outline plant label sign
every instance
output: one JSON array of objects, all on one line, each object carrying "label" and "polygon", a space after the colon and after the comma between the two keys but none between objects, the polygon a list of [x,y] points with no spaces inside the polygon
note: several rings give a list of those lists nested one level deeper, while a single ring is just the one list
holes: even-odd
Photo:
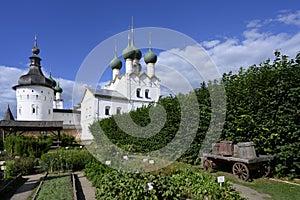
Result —
[{"label": "plant label sign", "polygon": [[223,176],[218,176],[217,179],[218,183],[220,183],[220,187],[223,185],[221,184],[225,182],[225,177]]}]

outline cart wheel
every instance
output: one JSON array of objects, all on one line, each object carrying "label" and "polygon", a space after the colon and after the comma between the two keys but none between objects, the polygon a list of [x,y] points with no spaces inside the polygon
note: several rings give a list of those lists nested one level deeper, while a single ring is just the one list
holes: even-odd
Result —
[{"label": "cart wheel", "polygon": [[267,163],[263,163],[260,165],[260,169],[259,169],[261,177],[268,177],[270,173],[271,169],[270,165]]},{"label": "cart wheel", "polygon": [[248,167],[243,163],[237,162],[233,164],[232,170],[233,174],[238,178],[244,181],[247,181],[249,178],[249,171]]},{"label": "cart wheel", "polygon": [[207,171],[212,170],[214,164],[212,160],[206,159],[205,159],[203,163],[204,170]]}]

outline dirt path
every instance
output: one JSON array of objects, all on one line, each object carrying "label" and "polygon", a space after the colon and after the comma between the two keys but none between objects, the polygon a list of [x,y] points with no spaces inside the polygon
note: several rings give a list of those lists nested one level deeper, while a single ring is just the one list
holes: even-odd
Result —
[{"label": "dirt path", "polygon": [[79,181],[78,186],[79,190],[78,199],[81,200],[95,200],[95,189],[92,185],[92,184],[85,176],[83,172],[77,172],[75,173],[77,176]]},{"label": "dirt path", "polygon": [[39,181],[40,178],[46,174],[36,174],[32,175],[27,175],[22,177],[28,180],[19,188],[18,189],[14,195],[9,199],[13,200],[27,200],[32,192],[32,191],[35,187]]},{"label": "dirt path", "polygon": [[263,200],[269,198],[271,198],[272,197],[268,194],[264,194],[260,193],[253,189],[249,187],[233,183],[231,183],[236,190],[240,192],[241,192],[241,196],[250,200]]}]

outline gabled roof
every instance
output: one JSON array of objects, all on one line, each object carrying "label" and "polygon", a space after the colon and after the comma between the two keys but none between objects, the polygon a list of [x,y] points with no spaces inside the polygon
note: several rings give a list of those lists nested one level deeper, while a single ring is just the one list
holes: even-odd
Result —
[{"label": "gabled roof", "polygon": [[128,98],[127,98],[118,92],[117,91],[105,89],[95,88],[86,87],[82,98],[80,102],[81,103],[83,101],[84,97],[85,96],[87,91],[88,91],[93,94],[93,96],[102,98],[115,99],[119,99],[128,100]]}]

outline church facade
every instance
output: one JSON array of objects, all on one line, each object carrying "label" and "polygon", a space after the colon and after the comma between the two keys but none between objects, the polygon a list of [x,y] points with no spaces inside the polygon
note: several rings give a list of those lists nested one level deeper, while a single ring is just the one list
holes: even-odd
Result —
[{"label": "church facade", "polygon": [[30,67],[28,73],[19,77],[18,84],[12,87],[16,91],[17,109],[17,120],[22,121],[62,121],[64,132],[73,132],[78,139],[85,140],[91,140],[93,137],[89,130],[89,126],[95,121],[117,114],[127,113],[140,107],[148,105],[150,103],[156,103],[160,96],[160,81],[155,73],[155,64],[158,58],[150,48],[144,56],[144,60],[146,64],[146,70],[143,71],[140,62],[142,58],[142,54],[141,50],[134,46],[133,30],[128,32],[128,46],[121,52],[125,63],[125,73],[121,75],[122,62],[117,56],[115,51],[115,56],[110,63],[112,71],[112,77],[110,82],[103,88],[94,88],[86,87],[78,106],[71,109],[65,109],[63,105],[63,100],[61,97],[63,90],[57,82],[52,77],[51,72],[48,78],[44,76],[41,67],[41,59],[38,55],[40,51],[37,45],[36,37],[32,51],[33,55],[30,58]]},{"label": "church facade", "polygon": [[146,70],[142,72],[142,67],[139,60],[142,58],[142,51],[135,46],[133,36],[133,30],[130,36],[130,31],[128,34],[128,45],[122,52],[122,56],[125,62],[125,73],[120,75],[120,70],[122,67],[122,61],[117,57],[116,53],[110,64],[112,71],[112,77],[110,82],[103,89],[95,88],[86,88],[80,103],[81,111],[81,123],[82,133],[81,138],[84,140],[92,139],[92,135],[89,131],[89,125],[98,120],[104,118],[117,114],[126,113],[136,109],[137,108],[148,105],[150,103],[156,103],[160,96],[160,81],[155,73],[155,64],[157,60],[157,56],[153,53],[151,49],[144,55],[144,60],[146,64]]}]

